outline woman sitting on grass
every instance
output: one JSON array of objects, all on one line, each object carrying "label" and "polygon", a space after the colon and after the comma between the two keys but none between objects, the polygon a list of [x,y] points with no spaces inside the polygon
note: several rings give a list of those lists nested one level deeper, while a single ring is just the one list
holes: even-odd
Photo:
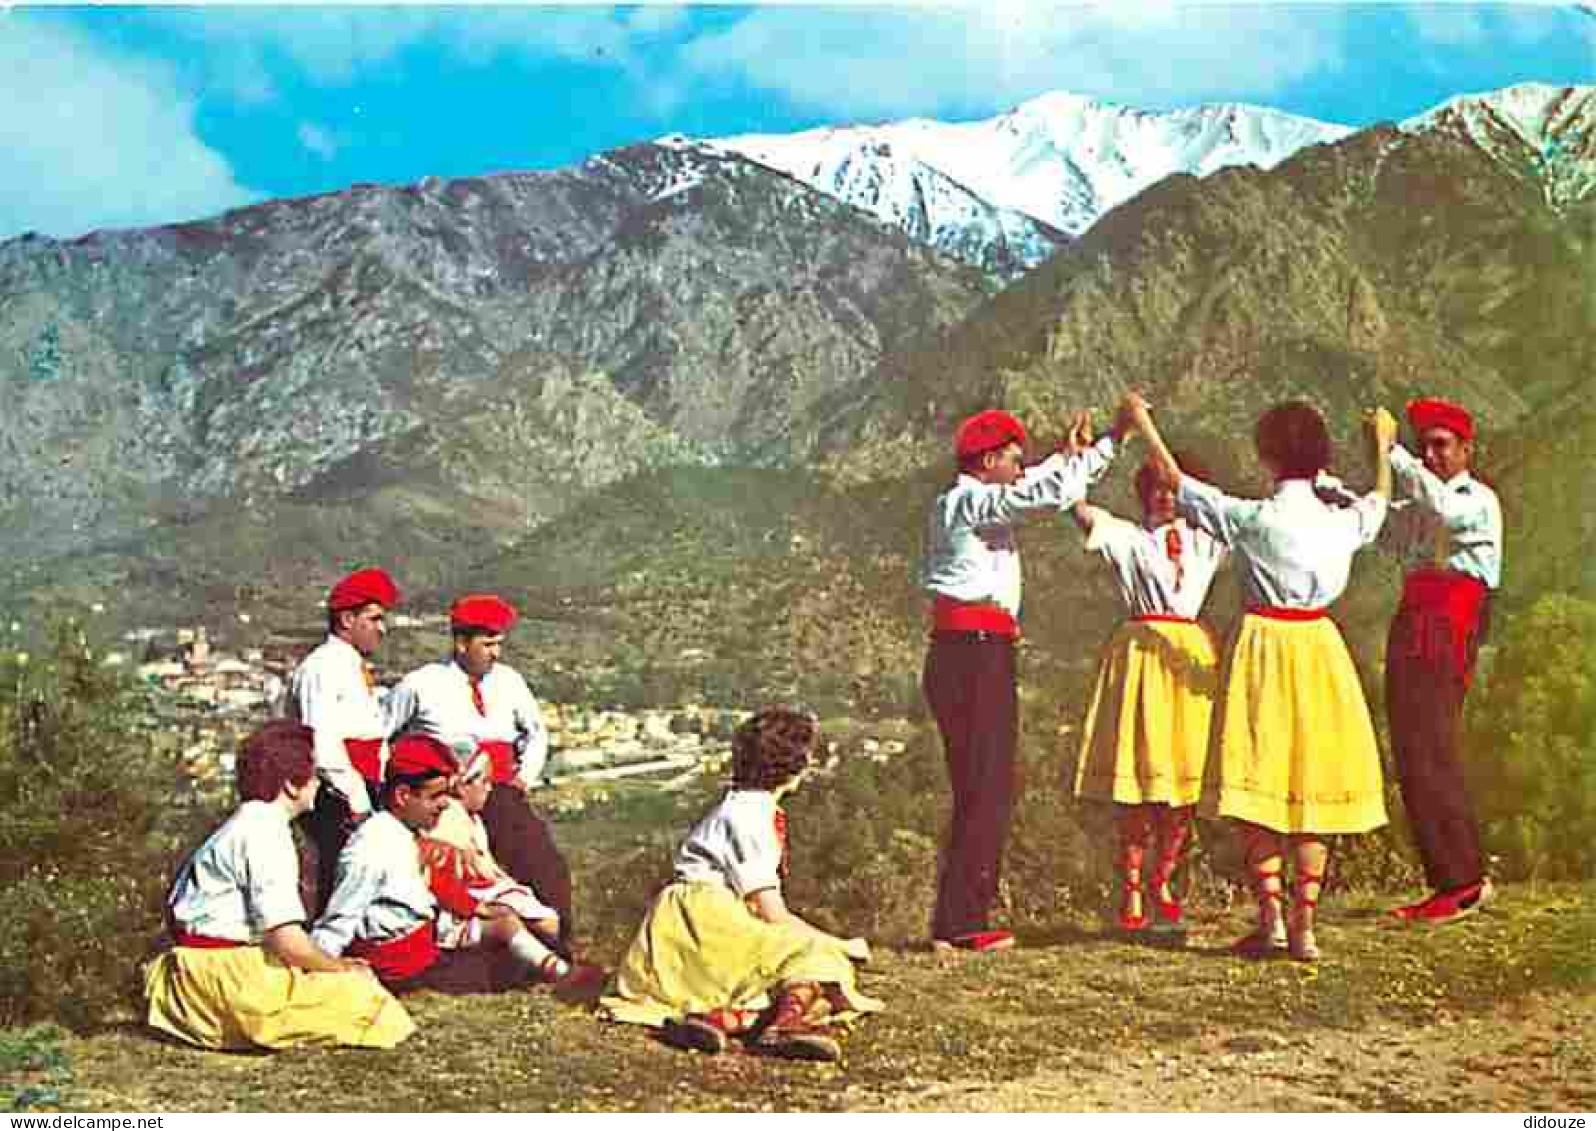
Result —
[{"label": "woman sitting on grass", "polygon": [[483,906],[490,915],[509,914],[517,915],[534,938],[525,943],[540,953],[540,972],[545,980],[555,984],[562,993],[578,996],[587,989],[595,993],[605,978],[600,968],[576,961],[560,951],[561,922],[557,912],[542,901],[533,890],[510,876],[492,855],[482,814],[492,787],[492,761],[487,751],[479,748],[466,760],[454,786],[452,799],[433,830],[417,838],[431,888],[439,901],[437,936],[440,948],[452,949],[474,945],[484,927]]},{"label": "woman sitting on grass", "polygon": [[853,963],[869,960],[864,939],[841,939],[809,924],[786,906],[781,885],[786,871],[785,816],[778,802],[799,785],[811,761],[819,732],[813,716],[777,706],[759,711],[739,728],[733,740],[732,785],[721,801],[694,827],[676,853],[674,880],[656,896],[601,1003],[603,1013],[613,1020],[662,1028],[671,1044],[707,1052],[724,1051],[729,1036],[748,1034],[752,1048],[772,1055],[815,1060],[839,1060],[841,1046],[826,1030],[830,1023],[884,1007],[858,990]]},{"label": "woman sitting on grass", "polygon": [[319,780],[314,771],[312,731],[296,723],[281,719],[265,725],[245,740],[236,774],[242,805],[182,866],[168,898],[167,916],[176,947],[160,956],[144,971],[149,1026],[208,1050],[276,1049],[299,1045],[336,1045],[393,1048],[415,1031],[412,1019],[363,962],[329,955],[310,940],[299,885],[299,863],[289,823],[313,807]]}]

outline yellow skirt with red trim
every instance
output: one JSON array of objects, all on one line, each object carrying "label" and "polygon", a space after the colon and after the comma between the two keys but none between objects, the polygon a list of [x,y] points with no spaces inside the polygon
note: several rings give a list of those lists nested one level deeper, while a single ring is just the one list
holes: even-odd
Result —
[{"label": "yellow skirt with red trim", "polygon": [[1208,631],[1199,624],[1161,621],[1129,621],[1121,625],[1107,645],[1086,719],[1074,788],[1077,796],[1126,804],[1159,803],[1180,806],[1195,804],[1201,793],[1218,679],[1218,655]]},{"label": "yellow skirt with red trim", "polygon": [[786,983],[813,982],[838,985],[853,1014],[880,1011],[885,1004],[859,991],[854,966],[838,941],[825,940],[794,926],[767,922],[755,916],[735,893],[720,883],[675,881],[658,893],[599,1004],[600,1014],[614,1021],[658,1027],[673,1019],[720,1010],[759,1012],[771,1004],[771,991]]},{"label": "yellow skirt with red trim", "polygon": [[1244,820],[1281,833],[1347,834],[1370,831],[1387,823],[1380,756],[1362,685],[1341,633],[1333,620],[1283,621],[1247,614],[1243,619],[1224,660],[1213,748],[1207,764],[1200,814]]},{"label": "yellow skirt with red trim", "polygon": [[149,1026],[202,1048],[222,1050],[279,1049],[296,1046],[396,1047],[417,1028],[405,1008],[372,975],[364,972],[311,972],[285,965],[258,946],[217,949],[178,947],[159,956],[144,969]]}]

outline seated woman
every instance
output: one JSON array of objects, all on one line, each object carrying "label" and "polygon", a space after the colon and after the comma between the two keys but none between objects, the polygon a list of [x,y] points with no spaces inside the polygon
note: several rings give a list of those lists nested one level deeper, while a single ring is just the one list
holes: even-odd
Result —
[{"label": "seated woman", "polygon": [[149,1026],[185,1041],[208,1049],[275,1049],[298,1045],[335,1045],[394,1048],[416,1030],[410,1016],[363,963],[328,955],[310,940],[299,889],[299,862],[288,823],[313,807],[319,780],[314,772],[312,731],[286,719],[267,724],[244,741],[236,777],[242,805],[182,866],[168,898],[169,925],[177,945],[145,968]]},{"label": "seated woman", "polygon": [[692,829],[675,856],[675,879],[656,896],[601,1003],[601,1013],[616,1021],[661,1027],[671,1043],[708,1052],[722,1052],[730,1035],[748,1034],[755,1050],[798,1059],[837,1060],[841,1045],[825,1030],[830,1023],[884,1007],[858,990],[853,963],[869,960],[864,939],[841,939],[809,924],[786,906],[781,889],[786,866],[785,817],[778,801],[797,787],[812,757],[819,731],[812,716],[776,706],[758,712],[740,727],[733,741],[732,786],[720,802]]},{"label": "seated woman", "polygon": [[[1183,908],[1171,885],[1189,834],[1193,809],[1201,793],[1218,673],[1218,654],[1208,630],[1197,619],[1226,551],[1216,539],[1176,516],[1174,487],[1149,461],[1134,479],[1143,519],[1135,524],[1080,501],[1073,514],[1087,536],[1087,551],[1099,554],[1113,571],[1128,615],[1107,645],[1085,723],[1075,784],[1076,796],[1113,803],[1123,887],[1118,926],[1126,932],[1151,930],[1177,936],[1183,929]],[[1144,904],[1143,867],[1146,851],[1157,844],[1150,877],[1152,915]],[[1178,458],[1186,472],[1202,476],[1189,456]]]},{"label": "seated woman", "polygon": [[558,913],[544,903],[532,889],[518,882],[501,867],[489,848],[487,829],[481,816],[493,785],[491,756],[480,748],[468,758],[455,783],[452,800],[432,830],[417,837],[434,895],[438,898],[437,940],[441,948],[450,949],[476,945],[485,920],[500,915],[516,915],[535,937],[527,945],[537,944],[543,950],[538,969],[544,980],[558,984],[564,993],[575,993],[582,987],[596,987],[604,979],[600,968],[566,958],[552,949],[559,945],[561,922]]}]

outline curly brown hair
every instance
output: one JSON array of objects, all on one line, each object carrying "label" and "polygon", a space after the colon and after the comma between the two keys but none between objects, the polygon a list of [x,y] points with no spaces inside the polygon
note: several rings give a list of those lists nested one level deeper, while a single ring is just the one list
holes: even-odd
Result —
[{"label": "curly brown hair", "polygon": [[241,801],[274,801],[287,783],[304,786],[314,774],[312,729],[287,719],[276,719],[266,723],[242,741],[236,768],[236,784]]},{"label": "curly brown hair", "polygon": [[1278,479],[1311,478],[1318,472],[1330,466],[1333,452],[1331,440],[1322,415],[1312,404],[1304,400],[1294,400],[1278,404],[1266,411],[1258,420],[1255,431],[1255,441],[1259,457],[1273,465]]},{"label": "curly brown hair", "polygon": [[782,706],[765,707],[743,723],[733,736],[732,781],[737,789],[774,790],[796,777],[809,765],[819,737],[818,721],[813,714]]}]

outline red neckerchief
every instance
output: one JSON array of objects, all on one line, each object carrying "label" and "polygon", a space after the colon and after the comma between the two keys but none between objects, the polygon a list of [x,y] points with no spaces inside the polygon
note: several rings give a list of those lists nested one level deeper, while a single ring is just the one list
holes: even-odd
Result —
[{"label": "red neckerchief", "polygon": [[778,805],[775,809],[773,818],[775,834],[780,851],[780,860],[778,866],[778,875],[784,882],[788,878],[789,870],[788,831],[787,816],[784,810]]},{"label": "red neckerchief", "polygon": [[1179,590],[1183,581],[1184,569],[1182,558],[1183,547],[1181,534],[1178,523],[1173,523],[1166,529],[1165,540],[1165,549],[1168,557],[1175,567],[1175,589]]}]

